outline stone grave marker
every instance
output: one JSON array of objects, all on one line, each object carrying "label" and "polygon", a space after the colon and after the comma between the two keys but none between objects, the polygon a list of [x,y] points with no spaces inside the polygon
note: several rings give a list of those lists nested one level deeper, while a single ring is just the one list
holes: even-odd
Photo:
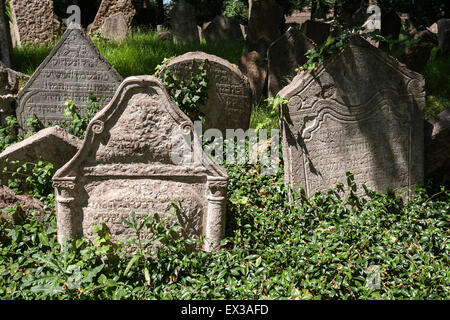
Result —
[{"label": "stone grave marker", "polygon": [[9,22],[8,18],[5,13],[5,0],[0,0],[0,56],[0,60],[8,67],[12,67],[11,53],[12,47],[12,43],[11,39],[9,26]]},{"label": "stone grave marker", "polygon": [[15,41],[18,46],[21,46],[26,43],[31,44],[49,44],[53,42],[59,34],[60,32],[61,25],[54,13],[54,5],[52,0],[11,0],[10,3],[12,15],[14,21],[13,30],[15,37]]},{"label": "stone grave marker", "polygon": [[450,52],[450,19],[442,19],[438,21],[438,33],[439,49],[442,54],[447,54],[447,56]]},{"label": "stone grave marker", "polygon": [[355,182],[360,186],[357,193],[364,193],[360,184],[365,184],[370,189],[384,193],[387,188],[398,189],[411,188],[424,178],[424,157],[423,110],[425,102],[424,79],[421,75],[410,70],[361,38],[353,38],[349,46],[320,65],[314,71],[301,73],[291,83],[280,92],[280,96],[290,101],[282,110],[281,121],[286,184],[297,190],[301,186],[309,196],[316,191],[324,191],[334,187],[338,182],[346,183],[346,169],[354,174]]},{"label": "stone grave marker", "polygon": [[128,28],[130,28],[134,17],[136,12],[131,0],[102,0],[99,8],[94,20],[88,27],[88,33],[91,34],[98,30],[102,28],[107,18],[112,16],[118,13],[122,13],[125,19]]},{"label": "stone grave marker", "polygon": [[[64,167],[57,171],[53,178],[55,191],[58,232],[58,241],[62,242],[67,238],[74,238],[85,236],[91,239],[96,236],[92,231],[93,227],[101,222],[105,223],[114,241],[133,235],[133,231],[122,222],[122,217],[127,219],[133,210],[138,220],[149,215],[157,214],[162,218],[174,213],[172,202],[178,202],[178,208],[172,218],[182,226],[182,236],[190,238],[207,236],[203,249],[210,251],[217,249],[224,234],[225,220],[227,175],[226,170],[215,163],[203,152],[201,143],[194,130],[194,125],[169,97],[162,83],[152,76],[128,77],[121,85],[110,104],[96,115],[89,125],[82,148]],[[183,153],[180,161],[174,158],[174,154],[179,154],[179,139],[189,138],[187,153]],[[145,237],[152,236],[147,233]]]},{"label": "stone grave marker", "polygon": [[119,12],[105,19],[105,21],[101,30],[102,35],[110,40],[118,42],[122,42],[126,37],[129,31],[127,23],[124,16],[122,12]]},{"label": "stone grave marker", "polygon": [[199,66],[203,64],[207,72],[208,90],[208,98],[204,105],[200,106],[200,110],[204,113],[206,118],[205,129],[213,128],[221,130],[224,134],[226,129],[242,129],[247,130],[250,122],[251,108],[251,101],[252,95],[250,85],[246,77],[239,71],[238,67],[219,57],[201,52],[191,52],[175,58],[170,61],[165,65],[177,78],[189,83],[197,71]]},{"label": "stone grave marker", "polygon": [[[46,128],[26,139],[16,143],[6,148],[0,155],[0,162],[1,168],[8,167],[7,172],[0,172],[0,183],[8,186],[8,179],[13,179],[12,174],[18,167],[27,162],[36,163],[41,160],[51,162],[54,166],[54,172],[68,162],[78,151],[82,144],[82,141],[76,137],[68,133],[62,128],[57,126]],[[18,165],[10,163],[12,161],[19,161]]]},{"label": "stone grave marker", "polygon": [[268,50],[268,91],[269,97],[275,97],[280,90],[289,84],[296,74],[295,69],[304,64],[307,60],[305,55],[308,50],[315,48],[314,43],[297,28],[290,28],[287,32],[270,46]]},{"label": "stone grave marker", "polygon": [[223,16],[216,16],[203,30],[203,36],[207,43],[219,42],[223,42],[227,43],[232,42],[243,42],[244,40],[243,34],[238,20],[231,18]]},{"label": "stone grave marker", "polygon": [[[248,51],[252,51],[255,45],[260,46],[263,40],[266,44],[265,49],[274,41],[281,36],[281,26],[283,19],[283,12],[281,8],[275,0],[251,0],[249,3],[249,18],[246,42],[246,44]],[[259,52],[262,54],[266,52]]]},{"label": "stone grave marker", "polygon": [[179,0],[176,4],[172,10],[170,16],[170,23],[172,31],[173,37],[175,43],[199,43],[200,41],[199,33],[196,22],[195,8],[191,5],[183,0]]},{"label": "stone grave marker", "polygon": [[304,22],[301,27],[301,31],[309,38],[314,41],[314,43],[318,46],[319,46],[325,42],[330,34],[331,30],[331,25],[323,22],[309,20],[305,22]]},{"label": "stone grave marker", "polygon": [[61,124],[64,119],[65,100],[71,98],[77,107],[85,107],[89,99],[89,94],[94,94],[98,100],[101,108],[108,104],[123,79],[109,64],[79,26],[73,25],[64,34],[59,42],[33,75],[21,92],[18,97],[19,106],[17,110],[17,118],[21,127],[25,129],[27,120],[33,117],[33,113],[44,125],[55,124]]}]

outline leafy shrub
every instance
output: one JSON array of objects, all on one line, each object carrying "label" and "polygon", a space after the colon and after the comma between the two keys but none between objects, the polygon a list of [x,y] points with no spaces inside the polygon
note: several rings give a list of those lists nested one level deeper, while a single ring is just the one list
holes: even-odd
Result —
[{"label": "leafy shrub", "polygon": [[72,99],[67,99],[65,103],[67,107],[64,111],[64,117],[67,119],[63,121],[62,126],[67,132],[81,139],[84,139],[87,127],[95,114],[99,110],[100,106],[98,100],[92,93],[89,97],[89,101],[86,106],[86,107],[80,110],[76,107]]},{"label": "leafy shrub", "polygon": [[[178,226],[164,224],[154,216],[139,224],[132,217],[124,222],[138,233],[139,228],[149,227],[155,238],[165,244],[149,252],[137,250],[134,256],[126,256],[121,243],[113,243],[101,226],[95,229],[99,237],[92,243],[84,239],[68,241],[61,251],[56,241],[56,223],[53,214],[46,218],[47,228],[33,220],[17,226],[0,228],[0,239],[7,239],[0,247],[0,297],[10,299],[284,299],[445,299],[449,297],[448,236],[450,204],[450,192],[442,190],[438,193],[430,196],[426,188],[418,188],[409,203],[394,193],[382,194],[368,191],[364,197],[355,195],[356,186],[349,175],[348,188],[342,184],[326,192],[307,197],[300,192],[301,201],[295,205],[289,204],[281,170],[276,176],[259,175],[259,165],[228,166],[229,178],[228,227],[222,250],[215,253],[187,250],[194,240],[178,238]],[[379,266],[381,282],[379,289],[366,287],[370,266]],[[113,255],[115,259],[104,259],[105,254]]]},{"label": "leafy shrub", "polygon": [[[192,66],[190,70],[191,76],[187,78],[192,79],[185,83],[184,80],[179,79],[173,74],[169,68],[164,68],[162,72],[159,76],[162,82],[166,88],[171,98],[186,115],[193,121],[200,120],[204,121],[205,116],[198,106],[204,104],[208,97],[207,88],[208,90],[207,71],[202,62],[194,71]],[[156,75],[164,67],[158,66]],[[166,63],[170,59],[165,59],[162,63]]]}]

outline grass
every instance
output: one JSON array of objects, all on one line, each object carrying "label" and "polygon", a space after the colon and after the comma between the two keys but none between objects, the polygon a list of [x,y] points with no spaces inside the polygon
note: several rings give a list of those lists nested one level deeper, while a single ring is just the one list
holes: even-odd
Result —
[{"label": "grass", "polygon": [[[93,41],[98,48],[100,52],[109,62],[124,78],[135,75],[154,74],[156,67],[163,62],[164,58],[169,58],[193,51],[201,51],[219,56],[233,63],[237,63],[242,53],[243,45],[229,44],[222,43],[208,44],[203,41],[199,44],[175,44],[170,41],[160,41],[155,32],[151,31],[146,32],[141,30],[136,30],[131,34],[121,43],[111,42],[97,36],[93,36]],[[21,48],[14,48],[15,69],[30,76],[51,51],[54,46],[35,46],[25,46]]]},{"label": "grass", "polygon": [[435,116],[450,106],[450,56],[437,56],[437,48],[434,48],[423,73],[426,80],[427,103],[425,110],[425,118],[428,119]]}]

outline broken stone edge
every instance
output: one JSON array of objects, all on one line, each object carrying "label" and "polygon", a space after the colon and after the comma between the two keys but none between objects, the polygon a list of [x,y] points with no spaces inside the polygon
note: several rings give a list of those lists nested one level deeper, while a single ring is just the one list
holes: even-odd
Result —
[{"label": "broken stone edge", "polygon": [[73,192],[77,183],[78,174],[77,170],[87,158],[95,145],[99,135],[103,132],[106,123],[112,119],[120,106],[128,100],[133,91],[139,88],[144,89],[152,89],[166,98],[169,103],[161,105],[176,122],[194,137],[193,146],[194,154],[201,156],[196,157],[205,168],[207,185],[209,190],[205,234],[203,249],[210,252],[219,250],[225,231],[226,206],[228,177],[226,169],[220,166],[209,157],[203,150],[201,142],[195,132],[193,123],[178,107],[172,100],[160,80],[152,76],[137,76],[126,78],[120,85],[110,103],[103,109],[97,113],[88,126],[83,144],[74,157],[53,175],[53,186],[55,190],[55,194],[57,221],[65,221],[58,223],[58,241],[62,244],[66,238],[75,238],[79,236],[72,224],[72,218],[70,206],[71,202],[75,200]]}]

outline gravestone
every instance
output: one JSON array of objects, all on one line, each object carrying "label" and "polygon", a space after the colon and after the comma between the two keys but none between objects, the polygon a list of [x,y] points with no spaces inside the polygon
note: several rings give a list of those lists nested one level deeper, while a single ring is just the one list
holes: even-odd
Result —
[{"label": "gravestone", "polygon": [[381,22],[381,35],[385,36],[386,37],[391,36],[391,38],[397,40],[399,37],[402,26],[402,20],[394,10],[392,10],[382,15]]},{"label": "gravestone", "polygon": [[[254,46],[261,46],[261,42],[264,42],[266,50],[270,44],[281,36],[281,28],[283,20],[283,10],[277,3],[275,0],[249,0],[249,17],[246,44],[248,51],[254,50]],[[261,54],[266,54],[262,51],[257,51]]]},{"label": "gravestone", "polygon": [[450,19],[442,19],[438,21],[438,31],[439,51],[443,54],[448,55],[450,52]]},{"label": "gravestone", "polygon": [[174,75],[185,83],[190,83],[193,77],[197,72],[199,66],[204,63],[204,67],[207,72],[208,90],[207,88],[208,98],[204,105],[200,106],[200,110],[204,113],[206,118],[205,129],[213,128],[221,130],[224,134],[226,129],[242,129],[247,130],[250,122],[251,108],[251,91],[249,83],[247,79],[239,70],[236,66],[219,57],[201,52],[190,52],[169,61],[165,66]]},{"label": "gravestone", "polygon": [[414,33],[413,39],[418,41],[417,43],[413,43],[408,47],[406,47],[404,55],[401,59],[408,67],[410,69],[417,72],[422,73],[430,57],[432,51],[434,47],[438,45],[437,36],[430,31],[426,30]]},{"label": "gravestone", "polygon": [[[301,186],[310,197],[315,191],[325,191],[341,182],[346,183],[346,170],[351,171],[358,186],[365,184],[370,189],[384,193],[387,188],[397,189],[410,188],[423,179],[423,161],[424,153],[423,138],[423,110],[425,102],[424,80],[421,75],[410,70],[361,38],[353,38],[348,47],[319,65],[315,70],[302,73],[280,92],[280,96],[291,101],[282,108],[281,123],[286,184],[297,190]],[[359,187],[358,193],[364,193]]]},{"label": "gravestone", "polygon": [[[226,170],[215,163],[203,152],[201,143],[195,133],[193,124],[169,97],[162,83],[151,75],[126,78],[119,88],[113,101],[93,118],[87,130],[85,141],[80,152],[53,176],[55,191],[58,239],[61,244],[67,238],[77,238],[83,236],[93,239],[95,235],[91,229],[101,222],[105,223],[113,240],[117,241],[133,234],[133,230],[122,223],[122,218],[128,219],[131,212],[135,212],[138,221],[149,215],[157,214],[162,218],[174,214],[172,218],[182,226],[182,236],[192,238],[207,237],[203,248],[208,251],[217,249],[224,234],[226,207],[226,197],[227,175]],[[189,138],[188,152],[182,153],[182,159],[175,159],[174,154],[179,154],[178,143],[182,140]],[[144,239],[152,236],[143,229]],[[175,212],[172,204],[175,200],[178,204]]]},{"label": "gravestone", "polygon": [[301,31],[309,38],[314,41],[314,43],[318,46],[322,45],[327,39],[330,34],[331,30],[331,28],[330,24],[325,23],[316,21],[309,20],[304,23],[303,23],[301,27]]},{"label": "gravestone", "polygon": [[[50,162],[54,165],[54,169],[53,173],[67,163],[78,151],[82,145],[82,141],[76,137],[71,135],[61,128],[57,126],[44,129],[24,140],[16,143],[6,148],[0,155],[0,162],[1,168],[8,167],[7,172],[0,172],[0,184],[8,185],[8,180],[13,178],[12,173],[20,166],[27,162],[36,163],[41,160]],[[11,161],[19,161],[19,164],[12,164]]]},{"label": "gravestone", "polygon": [[14,115],[15,103],[15,98],[17,94],[19,86],[19,82],[21,74],[12,70],[5,65],[0,60],[0,124],[5,126],[5,119],[9,116]]},{"label": "gravestone", "polygon": [[9,26],[9,22],[8,18],[5,13],[5,0],[0,0],[0,56],[0,60],[8,67],[12,67],[11,53],[12,49],[12,45]]},{"label": "gravestone", "polygon": [[435,117],[427,121],[430,128],[430,130],[426,131],[425,140],[425,176],[428,178],[432,178],[435,184],[444,185],[450,185],[450,108],[448,108]]},{"label": "gravestone", "polygon": [[56,38],[59,35],[61,26],[54,13],[54,6],[52,0],[11,0],[10,3],[12,15],[14,22],[13,26],[14,29],[15,41],[18,46],[28,43],[29,44],[51,44]]},{"label": "gravestone", "polygon": [[252,103],[259,103],[263,97],[264,90],[266,86],[266,83],[268,71],[268,61],[266,57],[258,52],[259,51],[253,50],[255,51],[245,52],[244,54],[240,59],[238,64],[239,68],[242,72],[248,79],[252,90]]},{"label": "gravestone", "polygon": [[174,40],[175,43],[179,43],[183,44],[188,43],[199,43],[200,41],[199,34],[196,22],[195,8],[191,5],[183,0],[179,0],[176,4],[172,10],[170,16],[170,23]]},{"label": "gravestone", "polygon": [[94,20],[88,27],[88,33],[91,34],[100,29],[101,29],[104,24],[106,19],[111,16],[118,13],[122,13],[126,21],[128,28],[130,28],[134,17],[136,12],[131,0],[102,0],[99,8]]},{"label": "gravestone", "polygon": [[307,60],[305,55],[308,50],[315,48],[315,44],[298,29],[290,28],[284,35],[273,43],[268,50],[268,68],[269,72],[268,77],[268,91],[269,97],[275,97],[279,91],[290,83],[296,74],[295,69],[304,64]]},{"label": "gravestone", "polygon": [[21,127],[25,128],[27,119],[33,118],[33,113],[44,125],[55,124],[61,124],[64,119],[65,100],[71,98],[77,107],[85,107],[89,100],[89,95],[94,94],[102,107],[106,106],[113,96],[122,79],[115,69],[111,67],[88,37],[79,27],[68,28],[59,42],[33,75],[21,92],[18,97],[19,106],[17,110],[17,118]]},{"label": "gravestone", "polygon": [[243,42],[244,40],[243,34],[238,20],[231,18],[223,16],[216,16],[207,26],[203,28],[203,36],[207,43],[220,42],[226,43],[235,42]]},{"label": "gravestone", "polygon": [[118,42],[122,42],[126,37],[128,33],[128,26],[124,16],[122,12],[119,12],[105,19],[105,21],[101,30],[102,35],[108,39],[114,41]]}]

